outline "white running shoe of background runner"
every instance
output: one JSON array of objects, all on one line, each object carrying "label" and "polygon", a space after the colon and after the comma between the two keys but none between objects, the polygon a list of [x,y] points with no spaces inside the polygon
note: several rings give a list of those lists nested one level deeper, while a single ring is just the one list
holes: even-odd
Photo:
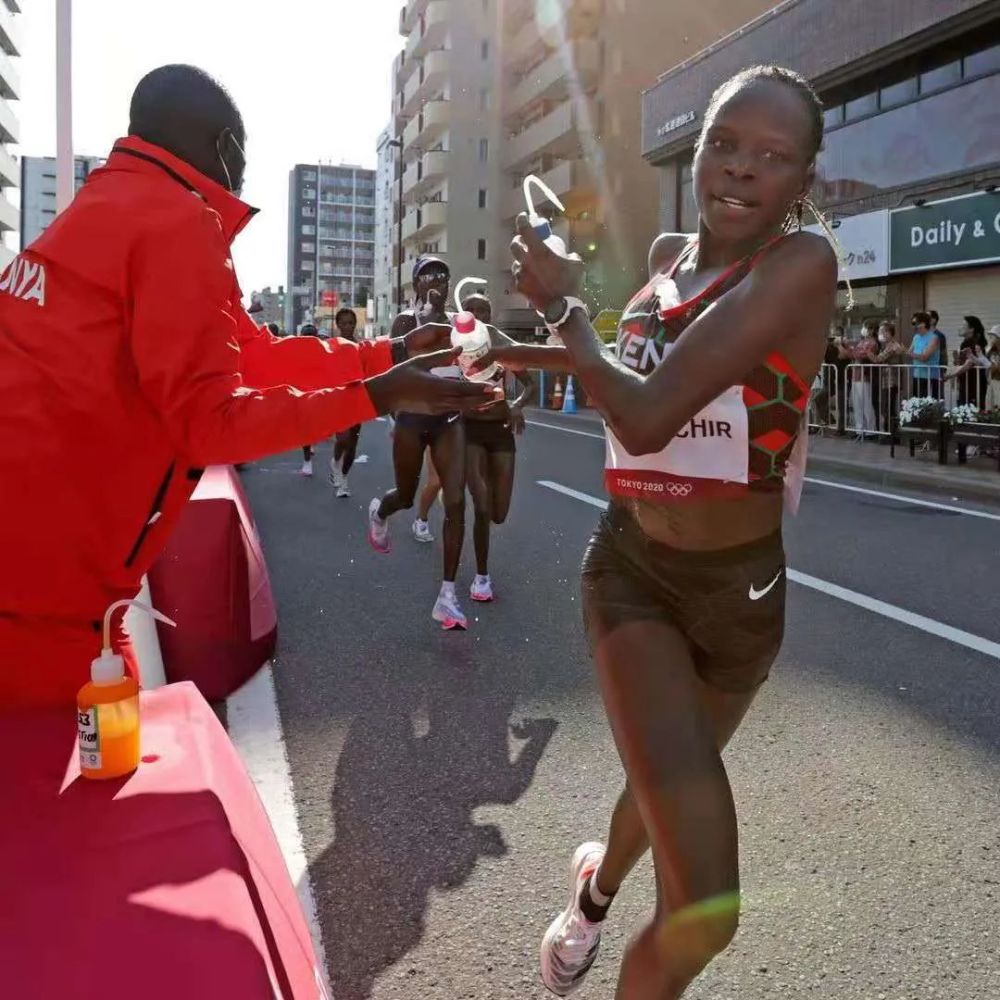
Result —
[{"label": "white running shoe of background runner", "polygon": [[580,986],[597,957],[603,924],[590,922],[579,908],[579,898],[589,877],[598,870],[606,849],[601,843],[589,842],[580,846],[575,853],[571,865],[571,894],[568,906],[551,924],[543,939],[540,956],[542,981],[548,990],[560,997],[568,995]]},{"label": "white running shoe of background runner", "polygon": [[378,515],[378,511],[381,505],[381,499],[376,497],[371,501],[368,511],[368,520],[369,524],[368,539],[371,546],[377,551],[384,554],[389,552],[391,548],[389,536],[389,524],[387,520],[382,520]]},{"label": "white running shoe of background runner", "polygon": [[313,477],[313,465],[312,460],[304,460],[301,469],[301,475],[305,477]]},{"label": "white running shoe of background runner", "polygon": [[334,488],[336,497],[339,498],[349,498],[351,494],[348,483],[348,477],[341,471],[339,463],[335,461],[331,461],[331,469],[330,482]]},{"label": "white running shoe of background runner", "polygon": [[463,631],[467,630],[467,619],[460,606],[455,595],[441,592],[434,606],[432,613],[432,618],[441,625],[442,629],[450,631],[459,630]]},{"label": "white running shoe of background runner", "polygon": [[427,544],[434,542],[434,537],[430,530],[429,523],[418,518],[414,520],[412,527],[412,532],[415,539],[419,542]]},{"label": "white running shoe of background runner", "polygon": [[476,602],[483,603],[493,602],[494,597],[491,580],[489,575],[477,575],[472,584],[470,590],[471,599]]}]

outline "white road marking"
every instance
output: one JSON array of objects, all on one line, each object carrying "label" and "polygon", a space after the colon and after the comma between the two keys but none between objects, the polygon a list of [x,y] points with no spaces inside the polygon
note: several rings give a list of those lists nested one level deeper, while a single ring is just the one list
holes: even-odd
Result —
[{"label": "white road marking", "polygon": [[605,440],[605,435],[596,433],[584,431],[576,429],[529,420],[525,422],[531,426],[544,428],[596,439],[601,441]]},{"label": "white road marking", "polygon": [[325,954],[301,831],[298,824],[293,785],[277,703],[271,666],[267,665],[227,701],[227,729],[256,787],[267,812],[309,925],[317,958],[328,996],[332,997]]},{"label": "white road marking", "polygon": [[[805,481],[812,484],[904,503],[997,521],[1000,521],[1000,514],[993,513],[891,493],[860,487],[838,482],[806,476]],[[587,437],[603,441],[605,435],[536,421],[526,421],[529,425]]]},{"label": "white road marking", "polygon": [[907,496],[859,487],[837,482],[809,477],[805,477],[805,481],[813,484],[905,503],[913,505],[942,510],[974,517],[1000,521],[1000,515],[973,509],[915,498]]},{"label": "white road marking", "polygon": [[[995,642],[869,596],[788,568],[786,577],[793,582],[890,619],[991,657],[1000,661],[1000,643]],[[607,501],[550,481],[538,481],[539,485],[602,510],[607,509]]]}]

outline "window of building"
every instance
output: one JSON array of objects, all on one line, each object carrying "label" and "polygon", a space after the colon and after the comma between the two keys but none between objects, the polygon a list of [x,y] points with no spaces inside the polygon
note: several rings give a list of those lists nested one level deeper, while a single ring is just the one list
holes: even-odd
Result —
[{"label": "window of building", "polygon": [[487,239],[478,239],[477,258],[482,261],[487,260]]},{"label": "window of building", "polygon": [[916,99],[918,92],[918,82],[915,76],[880,89],[879,96],[879,105],[883,110],[903,104]]},{"label": "window of building", "polygon": [[306,260],[302,262],[302,269],[305,271],[311,272],[315,270],[315,261],[310,260]]},{"label": "window of building", "polygon": [[317,175],[316,171],[307,171],[303,173],[303,178],[305,182],[315,182],[317,179]]},{"label": "window of building", "polygon": [[485,210],[488,206],[488,194],[487,189],[479,189],[478,198],[478,207]]},{"label": "window of building", "polygon": [[965,57],[964,62],[964,76],[969,77],[1000,71],[1000,45],[995,45]]},{"label": "window of building", "polygon": [[844,108],[843,104],[839,104],[826,108],[824,112],[824,129],[832,128],[843,123],[844,119]]},{"label": "window of building", "polygon": [[961,60],[958,60],[920,74],[920,93],[925,94],[938,90],[958,82],[961,78]]},{"label": "window of building", "polygon": [[479,163],[487,163],[489,156],[489,140],[486,138],[481,138],[479,144]]},{"label": "window of building", "polygon": [[850,121],[878,111],[878,91],[873,91],[869,93],[849,101],[845,104],[845,120]]},{"label": "window of building", "polygon": [[312,242],[302,242],[301,247],[302,253],[316,253],[316,244]]},{"label": "window of building", "polygon": [[303,236],[316,236],[316,227],[312,225],[303,225],[301,231]]},{"label": "window of building", "polygon": [[483,39],[481,45],[481,57],[484,62],[489,59],[489,39]]}]

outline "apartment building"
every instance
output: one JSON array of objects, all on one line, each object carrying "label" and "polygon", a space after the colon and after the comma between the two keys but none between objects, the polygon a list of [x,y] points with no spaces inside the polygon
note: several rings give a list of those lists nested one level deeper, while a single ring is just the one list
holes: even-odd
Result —
[{"label": "apartment building", "polygon": [[396,221],[397,207],[399,148],[394,135],[394,128],[391,123],[381,133],[376,144],[375,247],[374,280],[372,327],[377,336],[389,333],[393,319],[399,310],[397,303],[397,256]]},{"label": "apartment building", "polygon": [[402,303],[413,301],[412,263],[421,253],[432,253],[448,261],[456,281],[467,275],[485,278],[494,297],[509,286],[509,231],[502,230],[498,204],[504,189],[499,109],[502,59],[499,51],[501,0],[408,0],[400,14],[400,31],[406,42],[393,67],[393,128],[401,143],[403,200],[402,237]]},{"label": "apartment building", "polygon": [[852,281],[856,306],[848,313],[846,288],[841,290],[839,324],[857,330],[865,319],[889,319],[905,330],[914,311],[931,307],[940,313],[942,330],[957,347],[965,314],[979,315],[987,328],[1000,323],[1000,6],[996,0],[886,0],[873,5],[869,0],[789,0],[686,61],[667,70],[643,99],[645,156],[661,175],[661,226],[690,232],[696,218],[691,172],[695,141],[708,100],[717,84],[747,65],[779,61],[811,79],[825,104],[825,135],[814,196],[831,220],[843,253],[841,277]]},{"label": "apartment building", "polygon": [[309,320],[329,330],[335,309],[343,305],[365,309],[373,290],[375,252],[375,171],[352,165],[298,164],[291,170],[289,180],[288,264],[285,324],[288,331],[294,331]]},{"label": "apartment building", "polygon": [[[52,157],[22,157],[20,165],[21,185],[21,203],[20,236],[22,248],[29,246],[47,227],[55,217],[57,211],[56,194],[56,160]],[[74,163],[75,191],[79,190],[93,171],[104,165],[104,158],[77,156]]]},{"label": "apartment building", "polygon": [[[640,97],[668,64],[678,63],[772,6],[773,0],[674,0],[670,3],[647,3],[634,0],[556,0],[542,5],[532,0],[504,0],[502,17],[503,87],[502,115],[505,139],[501,153],[504,189],[500,205],[501,228],[509,234],[517,213],[523,210],[522,181],[526,174],[537,173],[565,204],[566,214],[554,227],[587,262],[587,297],[592,309],[621,309],[631,293],[645,280],[648,250],[658,231],[659,178],[642,159]],[[538,320],[517,295],[504,298],[501,319],[509,329],[530,329]]]},{"label": "apartment building", "polygon": [[285,286],[280,286],[275,290],[266,285],[262,290],[251,292],[251,312],[255,322],[259,325],[277,324],[280,328],[284,323],[286,312],[286,301]]},{"label": "apartment building", "polygon": [[18,187],[20,178],[17,161],[8,148],[19,141],[19,123],[10,103],[21,97],[21,85],[20,76],[13,59],[19,55],[19,35],[16,17],[20,12],[18,0],[0,0],[0,268],[4,267],[14,255],[14,249],[8,245],[8,234],[19,231],[19,211],[10,198],[11,192]]}]

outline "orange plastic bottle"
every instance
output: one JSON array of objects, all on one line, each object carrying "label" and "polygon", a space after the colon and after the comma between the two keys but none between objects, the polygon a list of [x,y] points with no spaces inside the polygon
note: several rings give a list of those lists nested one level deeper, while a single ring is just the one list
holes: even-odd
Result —
[{"label": "orange plastic bottle", "polygon": [[126,675],[123,658],[112,651],[110,637],[110,625],[113,613],[120,608],[133,605],[172,625],[171,621],[140,602],[120,601],[109,607],[104,620],[104,641],[101,656],[92,662],[90,682],[79,691],[77,701],[77,719],[81,774],[88,779],[112,779],[129,774],[139,766],[140,753],[139,686],[137,680]]}]

